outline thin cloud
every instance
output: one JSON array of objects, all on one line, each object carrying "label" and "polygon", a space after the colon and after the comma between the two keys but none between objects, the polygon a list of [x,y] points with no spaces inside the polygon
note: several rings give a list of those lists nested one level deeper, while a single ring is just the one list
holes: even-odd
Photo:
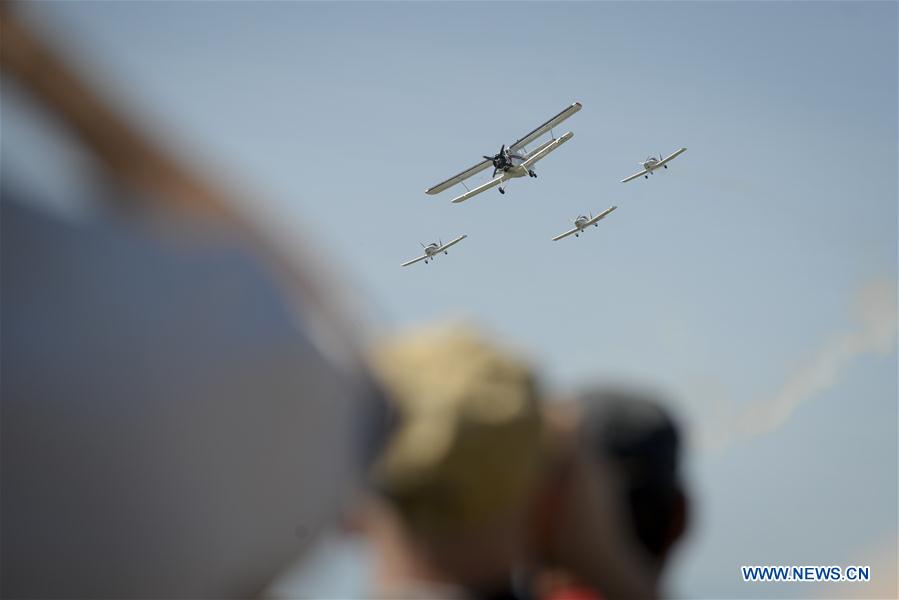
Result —
[{"label": "thin cloud", "polygon": [[855,360],[870,354],[888,355],[894,352],[897,333],[897,306],[896,281],[876,280],[863,285],[856,294],[854,313],[857,324],[856,330],[834,333],[797,369],[789,375],[772,396],[753,403],[743,411],[731,415],[711,428],[705,440],[711,448],[720,448],[740,440],[758,436],[778,429],[790,419],[800,405],[808,402],[837,385]]}]

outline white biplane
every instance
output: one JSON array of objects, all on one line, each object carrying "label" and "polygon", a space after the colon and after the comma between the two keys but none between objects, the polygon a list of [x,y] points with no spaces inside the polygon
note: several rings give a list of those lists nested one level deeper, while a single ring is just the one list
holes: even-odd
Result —
[{"label": "white biplane", "polygon": [[[498,191],[504,195],[505,191],[501,184],[510,179],[527,176],[538,177],[533,167],[538,162],[561,145],[573,137],[573,133],[567,132],[556,139],[552,130],[583,107],[578,101],[571,105],[523,137],[508,146],[503,145],[495,156],[483,156],[484,160],[454,176],[426,190],[426,194],[433,195],[461,182],[467,191],[453,199],[452,203],[460,203],[495,186],[500,186]],[[468,188],[464,182],[468,179],[493,165],[493,173],[489,181],[472,189]],[[549,132],[552,138],[530,151],[525,147]]]},{"label": "white biplane", "polygon": [[422,261],[426,264],[430,261],[432,261],[442,252],[447,255],[447,249],[466,238],[468,235],[462,235],[445,244],[440,241],[427,245],[421,244],[424,249],[425,254],[402,264],[403,267]]},{"label": "white biplane", "polygon": [[653,171],[661,167],[667,169],[667,163],[687,150],[687,148],[681,148],[663,159],[660,153],[659,157],[650,156],[640,163],[643,168],[643,170],[624,179],[620,182],[628,182],[641,176],[645,176],[646,180]]},{"label": "white biplane", "polygon": [[580,215],[574,221],[574,228],[559,235],[553,238],[553,241],[557,241],[573,234],[577,237],[588,227],[591,225],[598,226],[598,222],[617,209],[617,206],[612,206],[593,218],[592,213],[590,217]]}]

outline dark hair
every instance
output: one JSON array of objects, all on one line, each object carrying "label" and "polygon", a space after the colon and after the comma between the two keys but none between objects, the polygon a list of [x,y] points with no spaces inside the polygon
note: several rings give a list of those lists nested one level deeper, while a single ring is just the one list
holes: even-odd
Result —
[{"label": "dark hair", "polygon": [[621,473],[623,490],[626,496],[634,530],[639,541],[653,556],[662,557],[672,541],[671,536],[683,497],[678,468],[680,448],[679,428],[673,419],[662,407],[661,403],[646,395],[614,390],[595,390],[580,395],[584,410],[582,434],[584,442],[592,452],[608,461]]}]

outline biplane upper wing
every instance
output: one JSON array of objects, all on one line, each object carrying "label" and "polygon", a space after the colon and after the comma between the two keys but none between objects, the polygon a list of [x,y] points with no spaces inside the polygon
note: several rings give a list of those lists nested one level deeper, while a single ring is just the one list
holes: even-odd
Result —
[{"label": "biplane upper wing", "polygon": [[541,146],[539,150],[529,155],[527,159],[520,165],[526,169],[529,169],[537,162],[546,156],[574,136],[572,132],[566,132],[564,135]]},{"label": "biplane upper wing", "polygon": [[465,193],[458,196],[451,201],[454,203],[460,203],[478,194],[498,185],[504,181],[504,174],[498,176],[483,184]]},{"label": "biplane upper wing", "polygon": [[486,159],[444,181],[439,183],[428,189],[424,193],[431,195],[436,194],[473,176],[479,173],[483,170],[492,165],[492,160]]},{"label": "biplane upper wing", "polygon": [[556,127],[568,118],[580,110],[582,106],[579,102],[575,102],[547,121],[539,126],[535,129],[510,145],[508,150],[515,152]]}]

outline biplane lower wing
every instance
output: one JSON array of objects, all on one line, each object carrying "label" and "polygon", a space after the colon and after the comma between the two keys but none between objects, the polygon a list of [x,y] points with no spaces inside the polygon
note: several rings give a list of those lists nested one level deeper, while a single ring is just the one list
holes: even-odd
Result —
[{"label": "biplane lower wing", "polygon": [[476,195],[494,187],[502,183],[505,178],[505,173],[465,193],[458,196],[451,201],[454,203],[459,203],[469,199]]},{"label": "biplane lower wing", "polygon": [[569,131],[560,137],[545,144],[538,150],[529,156],[521,165],[524,169],[530,169],[535,163],[544,158],[553,151],[573,137],[573,133]]}]

